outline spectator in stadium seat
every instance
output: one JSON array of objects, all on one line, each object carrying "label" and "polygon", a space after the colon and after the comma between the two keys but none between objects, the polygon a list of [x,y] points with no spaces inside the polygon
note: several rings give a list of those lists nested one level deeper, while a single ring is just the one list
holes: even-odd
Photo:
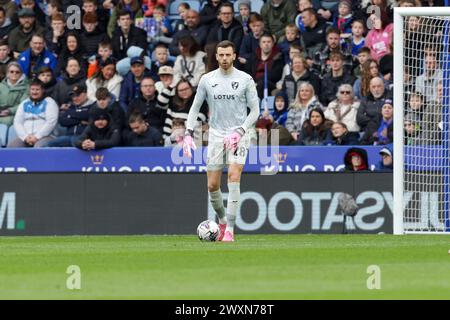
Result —
[{"label": "spectator in stadium seat", "polygon": [[169,66],[161,66],[158,72],[159,77],[161,81],[156,82],[155,85],[156,91],[160,94],[162,93],[164,89],[169,88],[169,87],[173,82],[173,68]]},{"label": "spectator in stadium seat", "polygon": [[326,31],[328,26],[322,19],[318,19],[316,13],[313,8],[309,8],[304,10],[301,14],[302,20],[306,30],[302,34],[301,41],[302,39],[303,48],[305,48],[307,57],[313,58],[316,52],[319,51],[326,42]]},{"label": "spectator in stadium seat", "polygon": [[392,172],[393,170],[393,150],[392,145],[387,145],[381,149],[379,153],[381,157],[381,159],[378,163],[376,167],[377,172],[378,171],[387,172]]},{"label": "spectator in stadium seat", "polygon": [[370,171],[369,170],[369,164],[368,160],[367,151],[361,148],[358,148],[354,147],[347,150],[344,156],[345,171],[350,172]]},{"label": "spectator in stadium seat", "polygon": [[323,144],[326,145],[359,145],[359,132],[349,132],[346,125],[342,122],[334,122],[331,126],[330,130]]},{"label": "spectator in stadium seat", "polygon": [[358,62],[357,66],[353,69],[353,73],[355,77],[357,77],[361,76],[361,72],[362,66],[364,63],[370,59],[370,49],[366,47],[361,47],[363,48],[359,49],[357,56],[357,62]]},{"label": "spectator in stadium seat", "polygon": [[71,101],[69,94],[73,86],[85,84],[86,78],[80,66],[79,62],[76,58],[72,57],[68,58],[66,67],[61,77],[57,83],[53,91],[52,97],[57,103],[60,107],[67,104]]},{"label": "spectator in stadium seat", "polygon": [[343,84],[348,84],[353,85],[355,79],[351,72],[345,69],[344,68],[344,57],[340,51],[336,51],[331,53],[329,58],[331,69],[323,78],[321,82],[321,91],[320,98],[322,105],[327,106],[335,98],[338,91],[339,86]]},{"label": "spectator in stadium seat", "polygon": [[374,78],[374,77],[378,77],[383,78],[384,82],[385,88],[389,88],[389,81],[384,80],[383,76],[380,72],[378,63],[376,61],[369,58],[361,67],[361,73],[359,77],[355,81],[353,85],[353,90],[354,94],[358,99],[362,99],[362,97],[367,96],[369,93],[370,80]]},{"label": "spectator in stadium seat", "polygon": [[168,147],[169,146],[175,146],[180,145],[181,147],[184,137],[186,128],[185,125],[185,120],[183,119],[174,118],[173,120],[172,118],[172,130],[171,134],[164,139],[164,146]]},{"label": "spectator in stadium seat", "polygon": [[186,15],[186,28],[177,32],[173,35],[171,44],[169,46],[169,50],[172,56],[177,56],[180,54],[179,45],[179,40],[188,36],[192,36],[200,47],[201,49],[205,46],[209,30],[207,26],[200,24],[200,17],[198,12],[194,10],[189,10]]},{"label": "spectator in stadium seat", "polygon": [[372,59],[378,62],[384,55],[390,53],[390,44],[392,43],[393,29],[393,23],[390,23],[388,18],[386,15],[382,15],[380,19],[376,14],[372,14],[369,18],[373,26],[374,27],[370,30],[365,39],[365,45],[371,49],[371,55]]},{"label": "spectator in stadium seat", "polygon": [[65,134],[56,138],[48,143],[46,147],[72,147],[76,142],[88,125],[90,109],[95,105],[95,102],[89,99],[87,95],[87,89],[84,83],[72,87],[69,93],[71,100],[67,108],[60,109],[58,122],[60,126],[66,129]]},{"label": "spectator in stadium seat", "polygon": [[138,112],[142,114],[144,119],[154,128],[158,130],[162,133],[163,131],[163,127],[166,114],[166,110],[160,108],[157,104],[157,93],[155,89],[155,83],[153,79],[149,77],[145,77],[140,83],[141,87],[141,96],[131,101],[126,112],[127,124],[131,114]]},{"label": "spectator in stadium seat", "polygon": [[321,88],[320,79],[315,74],[308,70],[308,65],[306,60],[302,55],[297,55],[293,57],[292,64],[292,69],[291,74],[287,75],[284,80],[282,87],[282,91],[286,92],[289,101],[294,101],[300,83],[304,82],[308,82],[312,85],[317,96],[320,96]]},{"label": "spectator in stadium seat", "polygon": [[151,72],[155,75],[159,73],[159,71],[160,67],[164,66],[168,66],[172,67],[174,66],[174,62],[169,60],[169,51],[167,45],[161,43],[156,46],[154,50],[154,54],[156,59],[152,61],[151,68]]},{"label": "spectator in stadium seat", "polygon": [[271,122],[273,122],[277,123],[282,126],[285,126],[287,118],[288,113],[288,109],[289,103],[288,98],[285,92],[283,91],[279,91],[275,96],[273,110],[270,114],[268,111],[264,111],[263,114],[263,118],[271,120]]},{"label": "spectator in stadium seat", "polygon": [[46,45],[48,50],[56,56],[60,56],[59,55],[65,45],[65,38],[66,34],[64,16],[62,13],[55,13],[51,18],[50,28],[45,34],[45,39]]},{"label": "spectator in stadium seat", "polygon": [[181,19],[177,19],[175,23],[174,32],[175,33],[184,29],[187,28],[186,22],[188,10],[192,8],[190,6],[188,2],[184,2],[180,3],[177,10],[179,15]]},{"label": "spectator in stadium seat", "polygon": [[119,100],[121,84],[124,79],[116,72],[116,59],[112,58],[109,58],[105,61],[101,61],[100,66],[100,70],[91,78],[86,81],[89,99],[96,101],[95,94],[98,88],[102,87],[106,87],[114,96],[116,100]]},{"label": "spectator in stadium seat", "polygon": [[[166,138],[172,134],[172,122],[174,118],[187,120],[188,115],[195,97],[195,92],[193,87],[187,79],[181,79],[176,85],[174,95],[171,97],[170,88],[164,90],[158,97],[158,106],[167,110],[163,132],[163,137]],[[201,106],[197,121],[202,124],[207,123],[208,113],[208,108],[205,101]]]},{"label": "spectator in stadium seat", "polygon": [[[137,19],[135,18],[143,18],[143,13],[142,9],[138,0],[119,0],[116,5],[112,11],[111,16],[108,23],[107,29],[107,33],[110,38],[114,38],[114,33],[117,29],[122,28],[123,30],[122,24],[120,21],[121,15],[128,11],[130,19],[130,24]],[[123,32],[126,34],[128,32]]]},{"label": "spectator in stadium seat", "polygon": [[8,36],[8,40],[9,46],[14,55],[15,58],[18,58],[20,54],[29,48],[30,42],[33,35],[37,33],[44,34],[44,28],[37,23],[35,18],[35,14],[32,9],[24,8],[19,11],[18,14],[20,25],[13,29]]},{"label": "spectator in stadium seat", "polygon": [[377,124],[381,113],[381,109],[384,104],[385,99],[392,97],[390,93],[387,89],[385,91],[384,80],[378,77],[374,77],[370,82],[369,88],[370,92],[367,96],[363,97],[360,104],[357,115],[357,123],[360,127],[360,131],[365,131],[368,126],[372,126]]},{"label": "spectator in stadium seat", "polygon": [[25,75],[29,77],[30,79],[36,76],[39,69],[42,67],[46,66],[53,70],[55,70],[57,63],[56,57],[48,50],[45,47],[45,41],[43,35],[36,34],[31,37],[30,43],[30,47],[19,55],[18,61]]},{"label": "spectator in stadium seat", "polygon": [[424,95],[427,101],[437,101],[437,93],[438,81],[443,78],[443,71],[439,68],[435,52],[427,55],[426,54],[424,62],[425,64],[425,69],[423,74],[419,75],[416,79],[415,85],[416,91]]},{"label": "spectator in stadium seat", "polygon": [[340,0],[339,2],[337,14],[334,15],[333,22],[333,26],[339,30],[340,30],[342,36],[346,38],[352,35],[352,25],[354,18],[352,12],[352,0]]},{"label": "spectator in stadium seat", "polygon": [[219,14],[220,5],[225,2],[228,2],[225,0],[207,0],[207,3],[204,5],[199,14],[199,19],[200,17],[199,23],[203,26],[208,27],[208,28],[217,21],[217,18]]},{"label": "spectator in stadium seat", "polygon": [[[97,2],[97,0],[83,0],[82,7],[82,22],[84,19],[85,14],[94,15],[97,17],[97,26],[101,33],[107,33],[107,29],[110,16],[110,10],[98,6],[102,1]],[[115,16],[114,21],[116,21],[117,17],[116,18]]]},{"label": "spectator in stadium seat", "polygon": [[360,105],[359,101],[355,100],[352,89],[352,86],[348,84],[344,84],[339,86],[336,96],[338,98],[334,100],[329,104],[324,113],[326,118],[334,122],[341,122],[345,124],[347,129],[351,132],[359,132],[360,128],[357,123],[356,119],[358,110]]},{"label": "spectator in stadium seat", "polygon": [[[291,135],[287,129],[278,123],[269,118],[263,118],[258,119],[256,123],[257,137],[257,142],[256,140],[257,145],[263,146],[268,145],[276,145],[292,145],[296,144],[296,142]],[[274,136],[275,131],[278,136],[278,142]],[[271,140],[274,139],[274,141]]]},{"label": "spectator in stadium seat", "polygon": [[243,38],[239,52],[238,61],[240,65],[240,69],[243,70],[245,69],[245,64],[246,64],[248,60],[249,62],[259,46],[259,41],[260,37],[264,34],[264,29],[265,29],[263,20],[261,16],[257,13],[251,13],[249,20],[249,25],[251,32],[243,37]]},{"label": "spectator in stadium seat", "polygon": [[45,27],[47,33],[51,30],[51,26],[52,18],[55,15],[62,15],[63,13],[63,8],[62,3],[58,0],[49,0],[47,4],[47,7],[44,13],[46,14]]},{"label": "spectator in stadium seat", "polygon": [[33,79],[30,84],[30,88],[29,97],[20,103],[19,105],[13,121],[15,131],[18,137],[8,143],[8,148],[33,147],[44,147],[48,142],[54,138],[53,133],[58,120],[58,107],[56,103],[52,98],[44,96],[44,87],[42,82],[38,79]]},{"label": "spectator in stadium seat", "polygon": [[[9,34],[14,27],[14,26],[11,20],[6,14],[6,9],[2,6],[0,6],[0,39],[2,39],[7,38]],[[0,2],[1,4],[1,0]]]},{"label": "spectator in stadium seat", "polygon": [[140,83],[144,77],[148,77],[157,78],[157,75],[152,74],[150,70],[146,69],[144,63],[144,59],[140,56],[131,58],[130,64],[131,69],[124,78],[121,85],[119,101],[124,111],[127,110],[129,103],[134,99],[139,97],[141,93],[140,90]]},{"label": "spectator in stadium seat", "polygon": [[301,44],[297,27],[292,22],[285,27],[285,31],[284,36],[283,36],[279,39],[278,46],[282,52],[283,54],[283,59],[286,63],[290,62],[289,51],[290,47],[293,45],[297,44],[301,46]]},{"label": "spectator in stadium seat", "polygon": [[[28,9],[32,10],[35,14],[36,20],[39,25],[44,26],[46,22],[46,17],[44,13],[35,0],[19,0],[18,6],[17,10],[19,11],[23,9]],[[15,19],[17,18],[13,17],[13,21],[17,20]]]},{"label": "spectator in stadium seat", "polygon": [[106,40],[101,42],[98,45],[97,55],[96,55],[95,59],[90,59],[89,62],[87,74],[87,78],[89,79],[100,70],[100,64],[105,61],[109,58],[111,58],[113,54],[112,48],[112,44],[110,41]]},{"label": "spectator in stadium seat", "polygon": [[[293,58],[295,55],[299,55],[305,57],[305,53],[303,49],[300,44],[295,43],[290,46],[289,51],[289,58],[286,62],[285,60],[285,65],[284,65],[281,79],[278,81],[276,85],[277,89],[281,90],[284,80],[285,79],[287,75],[291,74],[292,70],[292,62]],[[307,68],[309,69],[310,67],[309,63],[307,61]]]},{"label": "spectator in stadium seat", "polygon": [[300,84],[296,98],[294,102],[290,104],[286,122],[286,127],[291,134],[294,140],[297,141],[298,139],[299,133],[302,128],[303,124],[308,118],[310,111],[317,108],[323,108],[319,101],[315,95],[314,89],[312,85],[306,82]]},{"label": "spectator in stadium seat", "polygon": [[[146,17],[150,17],[153,16],[154,9],[158,6],[162,6],[160,5],[167,7],[167,6],[169,3],[169,1],[167,0],[143,0],[142,3],[143,7],[146,8],[144,14]],[[132,1],[128,0],[129,1],[123,1],[128,4],[132,3]]]},{"label": "spectator in stadium seat", "polygon": [[257,48],[256,53],[248,65],[250,69],[248,73],[253,77],[256,84],[259,98],[262,99],[264,94],[264,83],[265,65],[267,65],[268,76],[267,77],[267,83],[269,95],[276,87],[276,83],[280,80],[284,63],[282,54],[278,47],[275,45],[275,41],[272,35],[268,34],[264,34],[259,41],[259,48]]},{"label": "spectator in stadium seat", "polygon": [[43,82],[45,91],[44,95],[47,97],[53,97],[54,90],[57,83],[56,77],[54,75],[53,71],[48,67],[44,66],[39,69],[37,73],[37,78]]},{"label": "spectator in stadium seat", "polygon": [[368,145],[383,145],[388,144],[393,142],[393,104],[392,99],[385,99],[385,100],[381,109],[381,115],[378,120],[374,125],[368,125],[361,140],[361,144]]},{"label": "spectator in stadium seat", "polygon": [[1,81],[6,77],[7,73],[7,67],[9,63],[13,61],[12,54],[11,56],[11,51],[9,48],[7,39],[0,39],[0,81]]},{"label": "spectator in stadium seat", "polygon": [[8,17],[11,22],[12,22],[13,18],[17,11],[17,5],[14,1],[8,0],[0,0],[0,7],[3,8],[4,14],[7,19]]},{"label": "spectator in stadium seat", "polygon": [[143,48],[147,48],[147,37],[146,32],[142,29],[138,28],[134,26],[130,11],[119,11],[117,15],[118,15],[118,21],[119,27],[114,30],[111,40],[113,49],[114,57],[119,60],[125,58],[127,54],[128,47],[135,46]]},{"label": "spectator in stadium seat", "polygon": [[[150,126],[148,122],[143,118],[142,114],[138,113],[134,113],[130,115],[128,124],[131,130],[126,132],[126,134],[124,134],[123,145],[133,147],[149,147],[162,146],[163,140],[162,136],[160,131]],[[183,135],[184,137],[184,130]]]},{"label": "spectator in stadium seat", "polygon": [[302,126],[300,133],[297,140],[297,144],[301,145],[316,146],[324,145],[323,144],[329,133],[331,122],[325,118],[322,108],[313,108],[309,113],[308,119],[306,119]]},{"label": "spectator in stadium seat", "polygon": [[245,35],[249,34],[250,31],[249,26],[249,20],[251,13],[251,1],[249,0],[239,0],[238,2],[238,6],[239,14],[235,17],[237,21],[241,24],[243,28],[244,34]]},{"label": "spectator in stadium seat", "polygon": [[422,123],[423,124],[421,136],[422,142],[425,144],[433,145],[434,144],[441,144],[442,142],[443,120],[442,122],[443,111],[443,81],[439,79],[437,87],[437,99],[426,104],[426,110],[423,114]]},{"label": "spectator in stadium seat", "polygon": [[421,120],[417,114],[409,113],[404,116],[404,144],[409,146],[409,145],[413,146],[422,145],[439,144],[440,142],[439,140],[435,140],[431,142],[423,140],[425,134],[423,125],[425,125]]},{"label": "spectator in stadium seat", "polygon": [[89,112],[90,118],[96,111],[96,109],[103,109],[107,110],[110,115],[113,126],[117,128],[121,131],[124,129],[125,123],[125,113],[121,106],[119,102],[115,100],[111,93],[106,88],[102,87],[97,90],[96,95],[97,102],[90,108]]},{"label": "spectator in stadium seat", "polygon": [[84,46],[85,52],[86,57],[94,56],[97,52],[98,44],[106,40],[109,40],[109,38],[105,32],[100,30],[97,15],[93,13],[86,13],[83,17],[83,31],[81,32],[80,39]]},{"label": "spectator in stadium seat", "polygon": [[118,128],[113,126],[108,111],[103,109],[97,109],[92,115],[90,119],[89,124],[84,131],[75,144],[76,147],[86,151],[97,150],[115,147],[120,145],[121,141],[121,134]]},{"label": "spectator in stadium seat", "polygon": [[344,52],[341,46],[340,37],[341,33],[339,29],[333,28],[329,28],[326,33],[326,45],[321,50],[316,52],[313,58],[313,70],[318,74],[321,79],[325,76],[325,74],[331,71],[331,66],[329,62],[331,53],[337,51],[341,53],[343,57],[344,67],[347,71],[352,71],[353,65],[353,57],[350,51]]},{"label": "spectator in stadium seat", "polygon": [[296,15],[296,10],[294,2],[290,0],[267,0],[263,7],[261,9],[261,15],[263,18],[267,31],[275,36],[277,40],[283,36],[285,27],[288,23],[293,23]]},{"label": "spectator in stadium seat", "polygon": [[242,26],[234,17],[234,12],[233,5],[227,2],[222,4],[221,5],[219,11],[219,20],[213,24],[207,38],[207,43],[217,43],[226,40],[232,41],[237,49],[236,54],[239,54],[238,50],[240,49],[242,41],[244,34]]},{"label": "spectator in stadium seat", "polygon": [[200,48],[195,40],[192,36],[187,36],[179,39],[179,45],[180,55],[176,59],[174,66],[174,82],[177,83],[181,78],[185,78],[190,82],[193,87],[197,86],[201,77],[206,71],[204,59],[206,55],[205,52],[201,51]]},{"label": "spectator in stadium seat", "polygon": [[28,88],[28,81],[17,62],[10,62],[7,67],[5,80],[3,79],[0,84],[0,123],[9,126],[13,123],[14,116],[20,103],[27,98],[29,89]]},{"label": "spectator in stadium seat", "polygon": [[58,75],[65,71],[69,58],[75,58],[79,63],[82,72],[86,73],[87,70],[86,55],[84,48],[84,46],[81,41],[80,36],[75,32],[71,31],[67,33],[64,43],[64,46],[58,58],[58,62],[55,70],[55,74]]}]

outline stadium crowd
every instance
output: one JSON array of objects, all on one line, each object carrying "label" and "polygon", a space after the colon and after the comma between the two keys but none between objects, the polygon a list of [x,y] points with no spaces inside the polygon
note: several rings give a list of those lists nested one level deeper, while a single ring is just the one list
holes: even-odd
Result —
[{"label": "stadium crowd", "polygon": [[[173,146],[183,140],[184,124],[193,101],[197,84],[204,73],[217,68],[214,45],[223,40],[232,40],[237,50],[236,67],[250,74],[255,81],[263,107],[257,125],[256,144],[272,129],[279,129],[281,145],[387,145],[393,142],[393,37],[392,13],[395,6],[441,6],[440,1],[392,0],[307,0],[225,1],[219,0],[176,2],[164,0],[0,0],[0,126],[12,126],[8,147],[76,147],[86,150],[123,146]],[[423,63],[411,63],[415,68],[404,68],[409,91],[405,129],[407,143],[424,134],[435,140],[439,118],[422,120],[423,105],[438,106],[442,95],[442,73],[432,50],[422,52]],[[208,106],[205,102],[198,118],[199,127],[203,133],[208,131]],[[420,20],[412,16],[408,21],[408,29],[420,28]],[[274,105],[265,106],[265,87],[272,99],[266,99]],[[372,15],[367,9],[372,5],[379,7]],[[71,10],[72,5],[79,6],[80,12]]]}]

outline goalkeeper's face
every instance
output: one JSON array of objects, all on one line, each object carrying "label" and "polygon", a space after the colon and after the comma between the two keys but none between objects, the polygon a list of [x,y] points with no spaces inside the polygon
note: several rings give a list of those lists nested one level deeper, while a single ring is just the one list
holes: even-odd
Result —
[{"label": "goalkeeper's face", "polygon": [[220,48],[217,48],[216,58],[218,62],[221,69],[226,70],[230,69],[233,65],[233,61],[234,62],[236,58],[236,54],[234,52],[232,47],[227,47],[223,48],[219,47]]}]

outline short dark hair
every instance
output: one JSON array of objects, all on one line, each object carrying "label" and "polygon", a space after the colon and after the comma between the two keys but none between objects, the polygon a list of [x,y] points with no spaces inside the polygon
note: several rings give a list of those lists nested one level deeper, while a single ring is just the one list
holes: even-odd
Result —
[{"label": "short dark hair", "polygon": [[98,44],[98,47],[107,47],[112,50],[112,44],[110,40],[106,39],[102,41]]},{"label": "short dark hair", "polygon": [[358,54],[362,53],[366,53],[370,54],[371,50],[370,52],[370,48],[366,47],[363,47],[358,50]]},{"label": "short dark hair", "polygon": [[44,67],[39,68],[37,73],[38,75],[44,73],[51,73],[53,76],[53,72],[51,68],[47,66],[42,66]]},{"label": "short dark hair", "polygon": [[186,9],[187,10],[191,9],[191,8],[190,4],[186,2],[183,2],[179,4],[179,7],[182,7]]},{"label": "short dark hair", "polygon": [[1,5],[0,8],[0,12],[3,12],[6,17],[6,11]]},{"label": "short dark hair", "polygon": [[259,13],[253,12],[255,13],[251,13],[248,21],[249,24],[252,23],[260,21],[258,22],[264,22],[263,18],[262,17]]},{"label": "short dark hair", "polygon": [[307,13],[307,12],[316,17],[317,17],[316,11],[312,8],[307,8],[305,9],[300,13],[304,14],[302,13]]},{"label": "short dark hair", "polygon": [[223,7],[227,7],[231,8],[231,9],[234,14],[234,9],[233,4],[232,4],[229,2],[223,2],[225,3],[220,4],[218,11],[220,12]]},{"label": "short dark hair", "polygon": [[30,87],[33,86],[39,86],[43,89],[45,88],[44,83],[39,79],[35,77],[30,81]]},{"label": "short dark hair", "polygon": [[334,33],[332,34],[336,34],[340,35],[341,33],[340,29],[333,27],[329,27],[326,32],[326,36],[329,36],[327,35]]},{"label": "short dark hair", "polygon": [[124,16],[128,15],[131,19],[131,12],[127,10],[119,10],[117,14],[118,19],[123,16]]},{"label": "short dark hair", "polygon": [[267,32],[266,32],[260,37],[259,41],[261,41],[262,38],[271,38],[274,43],[275,41],[274,36],[271,34]]},{"label": "short dark hair", "polygon": [[219,42],[216,46],[216,53],[218,48],[226,48],[231,47],[233,49],[233,53],[237,52],[236,51],[236,48],[234,43],[228,40],[226,40]]},{"label": "short dark hair", "polygon": [[143,116],[140,112],[133,112],[129,117],[128,122],[129,124],[137,122],[145,122],[145,120]]},{"label": "short dark hair", "polygon": [[97,100],[104,100],[109,97],[111,97],[111,95],[108,89],[104,87],[99,87],[101,88],[98,88],[95,94]]},{"label": "short dark hair", "polygon": [[9,46],[9,44],[7,38],[6,39],[4,38],[5,39],[0,39],[0,46]]},{"label": "short dark hair", "polygon": [[329,55],[329,60],[336,59],[336,58],[342,60],[342,61],[344,60],[344,56],[341,51],[337,50],[332,51]]}]

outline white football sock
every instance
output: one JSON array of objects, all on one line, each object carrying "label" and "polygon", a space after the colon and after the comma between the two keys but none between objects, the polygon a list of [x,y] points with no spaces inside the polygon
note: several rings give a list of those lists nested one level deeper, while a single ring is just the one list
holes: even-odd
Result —
[{"label": "white football sock", "polygon": [[237,212],[240,202],[240,183],[238,182],[229,182],[228,185],[229,195],[228,193],[227,210],[227,218],[228,222],[226,230],[232,232],[234,232],[234,228]]},{"label": "white football sock", "polygon": [[225,224],[227,223],[227,219],[223,202],[223,198],[220,189],[219,190],[211,192],[209,192],[209,195],[210,201],[218,217],[220,225],[221,224]]}]

